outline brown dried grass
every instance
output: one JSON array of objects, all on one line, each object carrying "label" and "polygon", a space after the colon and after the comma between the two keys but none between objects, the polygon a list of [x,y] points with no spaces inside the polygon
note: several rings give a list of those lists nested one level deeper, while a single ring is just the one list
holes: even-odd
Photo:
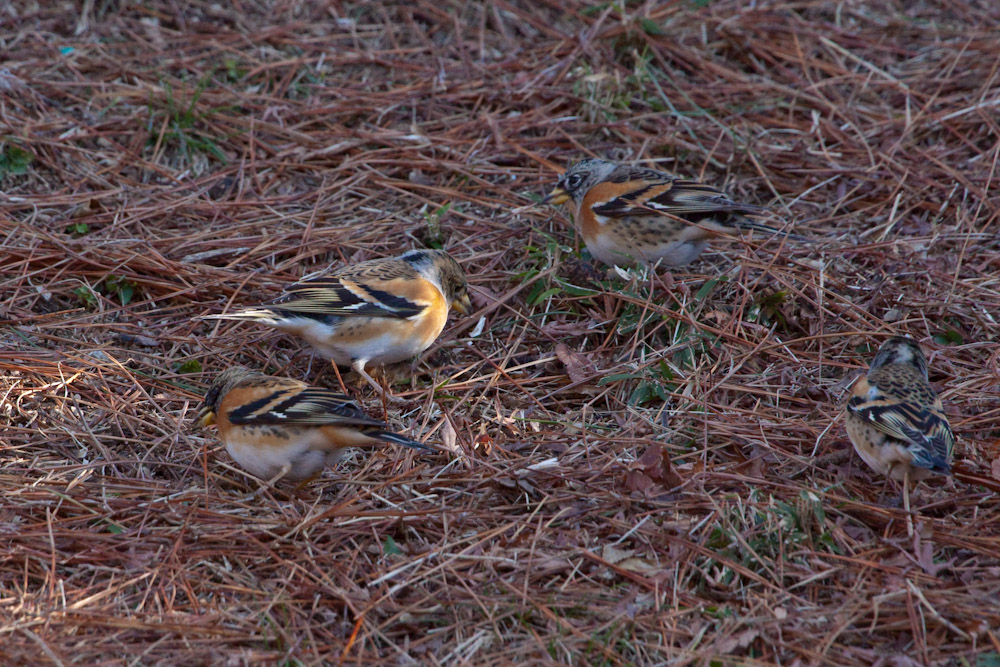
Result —
[{"label": "brown dried grass", "polygon": [[[80,5],[16,2],[3,10],[0,121],[4,126],[0,276],[0,392],[5,420],[0,467],[0,652],[6,664],[443,663],[575,662],[581,664],[721,663],[934,663],[995,665],[1000,658],[1000,521],[998,515],[1000,245],[997,230],[999,8],[991,2],[891,3],[627,3],[626,10],[575,2],[236,3],[87,1]],[[252,326],[195,320],[231,304],[255,303],[304,273],[440,241],[467,267],[479,312],[452,325],[399,389],[410,401],[387,415],[393,426],[433,440],[456,440],[458,459],[388,449],[352,459],[300,494],[282,487],[251,498],[256,485],[237,470],[212,434],[193,430],[189,420],[211,374],[235,362],[319,382],[335,381],[299,343]],[[574,236],[565,213],[529,205],[565,164],[586,154],[643,160],[719,184],[819,242],[725,242],[689,268],[630,283],[597,275],[573,258]],[[890,331],[922,340],[957,435],[957,480],[921,487],[916,536],[907,540],[903,512],[879,500],[882,483],[852,456],[838,415],[848,381]]]}]

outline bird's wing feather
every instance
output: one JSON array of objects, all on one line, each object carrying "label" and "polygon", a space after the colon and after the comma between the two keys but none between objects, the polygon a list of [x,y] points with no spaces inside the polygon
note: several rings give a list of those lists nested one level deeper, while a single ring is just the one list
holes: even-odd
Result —
[{"label": "bird's wing feather", "polygon": [[228,420],[235,425],[256,425],[275,424],[296,425],[329,425],[333,424],[384,427],[384,423],[369,417],[347,396],[323,388],[294,386],[276,387],[261,386],[253,388],[252,395],[248,387],[240,397],[242,403],[228,413]]},{"label": "bird's wing feather", "polygon": [[915,463],[929,468],[947,464],[954,446],[954,437],[947,419],[935,410],[910,401],[902,401],[880,395],[873,399],[855,395],[848,401],[847,410],[864,420],[878,430],[893,438],[910,443],[910,448],[915,457]]},{"label": "bird's wing feather", "polygon": [[607,217],[622,217],[640,215],[661,215],[665,213],[678,215],[715,212],[758,213],[764,210],[757,207],[738,203],[726,197],[722,192],[711,186],[693,181],[662,177],[655,180],[648,179],[628,181],[621,183],[609,182],[605,197],[599,199],[592,207],[596,214]]},{"label": "bird's wing feather", "polygon": [[420,315],[428,305],[423,293],[433,286],[419,276],[398,276],[387,279],[365,279],[345,276],[316,277],[287,287],[285,294],[271,303],[272,308],[297,314],[380,317],[404,319]]}]

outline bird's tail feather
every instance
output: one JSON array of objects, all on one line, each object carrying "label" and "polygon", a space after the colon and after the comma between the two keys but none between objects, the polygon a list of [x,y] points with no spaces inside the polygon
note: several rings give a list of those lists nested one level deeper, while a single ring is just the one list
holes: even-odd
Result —
[{"label": "bird's tail feather", "polygon": [[434,448],[422,443],[418,442],[399,434],[389,431],[380,430],[369,432],[366,434],[383,441],[397,444],[416,449],[427,451],[434,451]]},{"label": "bird's tail feather", "polygon": [[951,473],[951,465],[946,459],[936,454],[925,451],[914,451],[914,448],[909,449],[913,455],[913,464],[918,467],[927,469],[933,472],[946,475]]},{"label": "bird's tail feather", "polygon": [[198,319],[207,320],[241,320],[245,321],[266,320],[276,321],[281,318],[272,310],[265,308],[252,308],[245,310],[222,314],[203,316]]},{"label": "bird's tail feather", "polygon": [[741,229],[754,230],[766,232],[773,234],[782,236],[792,240],[808,242],[812,240],[806,237],[765,225],[741,216],[735,220],[735,225]]}]

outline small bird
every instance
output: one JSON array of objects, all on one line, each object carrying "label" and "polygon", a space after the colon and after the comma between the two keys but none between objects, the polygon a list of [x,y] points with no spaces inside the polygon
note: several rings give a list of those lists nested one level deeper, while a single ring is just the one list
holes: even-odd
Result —
[{"label": "small bird", "polygon": [[592,256],[608,265],[629,265],[637,262],[678,266],[690,263],[702,253],[711,238],[720,234],[735,234],[742,229],[755,229],[799,239],[804,239],[749,220],[742,214],[762,214],[762,208],[733,201],[712,186],[643,167],[620,165],[600,159],[585,159],[569,168],[542,202],[558,205],[570,200],[575,204],[574,219]]},{"label": "small bird", "polygon": [[902,482],[904,506],[909,514],[909,481],[919,482],[935,474],[949,475],[951,471],[950,461],[954,450],[955,439],[942,407],[942,402],[928,382],[928,365],[920,346],[910,338],[895,336],[883,343],[873,360],[866,375],[856,381],[846,407],[846,429],[854,448],[869,467],[891,479]]},{"label": "small bird", "polygon": [[233,459],[248,471],[271,484],[279,479],[304,480],[303,485],[318,476],[324,468],[337,462],[344,448],[373,446],[385,441],[419,449],[430,450],[428,446],[387,430],[387,424],[367,416],[348,396],[292,379],[268,376],[237,365],[226,370],[215,378],[195,419],[202,428],[217,422],[220,437]]},{"label": "small bird", "polygon": [[442,250],[411,250],[397,257],[375,259],[344,267],[330,274],[301,281],[287,287],[284,295],[265,305],[227,314],[209,316],[205,319],[253,320],[301,336],[322,355],[339,365],[350,366],[380,393],[385,395],[384,389],[364,370],[368,363],[381,364],[399,362],[420,354],[434,342],[444,328],[451,307],[467,316],[472,306],[463,269],[449,254]]}]

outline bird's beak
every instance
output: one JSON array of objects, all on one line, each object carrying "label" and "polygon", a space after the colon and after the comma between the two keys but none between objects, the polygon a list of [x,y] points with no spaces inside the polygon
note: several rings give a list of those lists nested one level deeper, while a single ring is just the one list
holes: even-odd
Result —
[{"label": "bird's beak", "polygon": [[195,421],[198,426],[203,428],[211,425],[216,422],[216,416],[215,412],[205,405],[198,413],[195,418]]},{"label": "bird's beak", "polygon": [[458,312],[463,315],[469,315],[472,310],[472,305],[471,298],[467,292],[453,302],[452,307]]},{"label": "bird's beak", "polygon": [[559,205],[567,201],[570,197],[568,193],[560,187],[555,187],[542,201],[543,204]]}]

